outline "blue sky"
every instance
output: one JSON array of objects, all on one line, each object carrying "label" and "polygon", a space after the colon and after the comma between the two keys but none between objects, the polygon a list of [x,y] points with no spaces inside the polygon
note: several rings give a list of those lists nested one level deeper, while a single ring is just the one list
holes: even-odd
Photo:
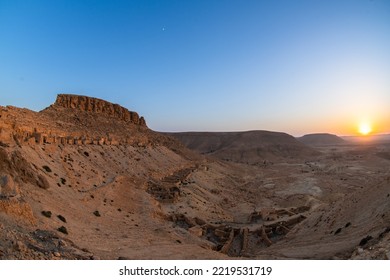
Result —
[{"label": "blue sky", "polygon": [[293,1],[219,1],[215,0],[203,1],[38,1],[0,0],[0,104],[40,110],[53,103],[57,93],[72,93],[98,97],[121,105],[144,115],[150,128],[160,131],[226,131],[260,129],[286,132],[295,135],[317,132],[328,132],[340,134],[353,134],[361,121],[371,122],[375,133],[390,132],[390,1],[383,0]]}]

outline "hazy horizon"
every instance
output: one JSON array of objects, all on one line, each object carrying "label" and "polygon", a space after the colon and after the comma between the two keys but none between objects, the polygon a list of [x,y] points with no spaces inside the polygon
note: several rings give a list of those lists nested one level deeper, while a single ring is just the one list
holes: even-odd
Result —
[{"label": "hazy horizon", "polygon": [[38,111],[52,104],[59,93],[68,93],[92,96],[119,104],[144,116],[150,128],[157,131],[240,131],[257,130],[280,131],[296,136],[313,133],[329,133],[342,136],[357,135],[363,124],[368,126],[371,134],[390,134],[390,2],[384,0],[300,1],[48,1],[0,1],[0,104],[27,108]]}]

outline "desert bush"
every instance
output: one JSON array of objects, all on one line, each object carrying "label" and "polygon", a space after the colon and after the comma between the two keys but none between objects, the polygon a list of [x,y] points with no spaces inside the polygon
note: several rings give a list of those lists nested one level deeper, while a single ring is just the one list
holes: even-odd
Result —
[{"label": "desert bush", "polygon": [[214,189],[216,188],[212,189],[211,188],[211,193],[214,194],[219,194],[222,192],[218,189]]},{"label": "desert bush", "polygon": [[98,217],[100,217],[101,216],[99,210],[98,212],[97,210],[93,212],[94,215]]},{"label": "desert bush", "polygon": [[65,217],[64,217],[61,215],[57,215],[57,218],[63,222],[66,223],[66,221]]},{"label": "desert bush", "polygon": [[363,246],[367,244],[367,242],[371,240],[373,237],[369,235],[367,236],[360,241],[359,246]]},{"label": "desert bush", "polygon": [[46,217],[49,218],[51,218],[52,214],[52,212],[50,211],[42,211],[41,214]]}]

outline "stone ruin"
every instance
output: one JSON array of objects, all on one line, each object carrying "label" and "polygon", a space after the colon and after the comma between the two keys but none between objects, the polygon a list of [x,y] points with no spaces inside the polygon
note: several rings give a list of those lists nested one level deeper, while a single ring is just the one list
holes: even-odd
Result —
[{"label": "stone ruin", "polygon": [[192,218],[182,214],[174,214],[168,217],[168,220],[172,221],[175,227],[180,227],[186,230],[192,234],[206,241],[213,250],[235,257],[239,256],[244,257],[250,257],[256,254],[255,250],[261,250],[272,245],[285,237],[292,229],[296,225],[306,219],[304,213],[311,208],[305,206],[300,207],[282,208],[265,208],[251,214],[248,219],[248,223],[209,223],[197,217]]}]

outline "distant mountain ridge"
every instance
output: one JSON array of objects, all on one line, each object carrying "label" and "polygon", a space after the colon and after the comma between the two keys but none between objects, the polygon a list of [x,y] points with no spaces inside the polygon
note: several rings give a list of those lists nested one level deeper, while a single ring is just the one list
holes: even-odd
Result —
[{"label": "distant mountain ridge", "polygon": [[257,130],[259,131],[231,132],[197,132],[165,133],[175,138],[182,142],[188,148],[196,151],[202,154],[208,154],[224,160],[245,163],[257,163],[282,157],[285,158],[294,158],[298,157],[318,155],[318,152],[296,140],[293,136],[285,133]]},{"label": "distant mountain ridge", "polygon": [[308,134],[298,138],[297,139],[301,142],[307,145],[313,146],[328,145],[337,145],[348,144],[345,140],[338,136],[333,134],[325,133],[316,133],[312,134]]}]

